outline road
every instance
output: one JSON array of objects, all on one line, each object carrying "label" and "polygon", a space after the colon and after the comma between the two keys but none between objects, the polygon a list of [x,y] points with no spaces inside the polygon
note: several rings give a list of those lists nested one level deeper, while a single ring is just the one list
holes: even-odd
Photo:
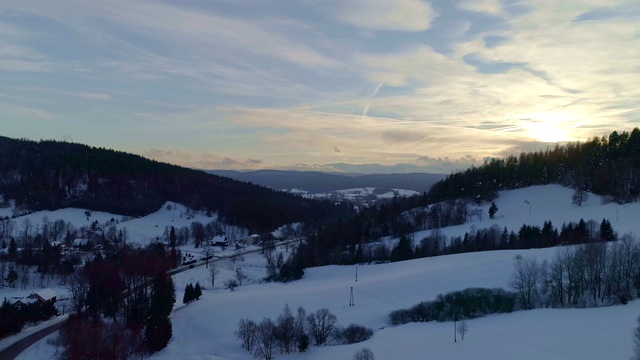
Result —
[{"label": "road", "polygon": [[[59,330],[66,321],[60,321],[54,323],[16,341],[0,351],[0,360],[12,360],[14,359],[25,350],[45,337]],[[206,262],[204,260],[200,260],[195,264],[179,267],[169,271],[167,275],[173,275],[196,268],[196,267],[205,266]],[[211,263],[243,255],[261,251],[261,249],[255,249],[236,254],[219,257],[215,257],[209,261]],[[277,244],[275,246],[287,245],[299,242],[299,240],[291,240]],[[17,337],[21,334],[13,335]]]},{"label": "road", "polygon": [[[45,337],[59,330],[66,322],[67,317],[65,317],[60,319],[60,321],[54,322],[48,326],[38,330],[33,333],[18,339],[12,344],[1,350],[0,351],[0,360],[7,360],[14,359],[25,350]],[[13,336],[19,337],[21,335],[19,334]],[[11,341],[9,338],[5,340]]]}]

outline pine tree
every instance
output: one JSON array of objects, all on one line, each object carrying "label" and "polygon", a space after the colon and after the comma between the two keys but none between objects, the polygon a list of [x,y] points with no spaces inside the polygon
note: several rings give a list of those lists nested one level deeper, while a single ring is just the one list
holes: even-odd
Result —
[{"label": "pine tree", "polygon": [[15,257],[17,254],[17,245],[14,239],[15,238],[11,238],[8,251],[10,259],[11,258],[15,258]]},{"label": "pine tree", "polygon": [[308,335],[305,333],[303,333],[303,334],[299,336],[298,341],[297,347],[299,352],[305,352],[308,348],[310,344],[310,340]]},{"label": "pine tree", "polygon": [[617,237],[610,222],[608,220],[604,219],[603,220],[600,225],[600,237],[601,241],[612,241],[616,240]]},{"label": "pine tree", "polygon": [[196,284],[193,293],[193,297],[195,300],[199,300],[199,299],[202,295],[201,286],[200,288],[199,282],[196,282]]},{"label": "pine tree", "polygon": [[414,254],[413,248],[411,242],[407,237],[403,235],[400,239],[397,245],[393,248],[391,256],[393,261],[402,261],[407,260],[413,258]]},{"label": "pine tree", "polygon": [[176,246],[176,242],[177,238],[176,233],[174,226],[171,226],[169,240],[170,238],[170,246],[171,248],[175,248]]},{"label": "pine tree", "polygon": [[493,219],[494,218],[497,211],[498,211],[498,206],[494,203],[496,202],[492,202],[492,203],[489,209],[489,214],[491,219]]},{"label": "pine tree", "polygon": [[153,353],[163,349],[168,343],[172,336],[172,326],[169,318],[175,302],[175,288],[172,279],[164,274],[160,274],[154,278],[153,289],[149,311],[149,317],[147,321],[147,325],[145,331],[145,345],[148,352]]},{"label": "pine tree", "polygon": [[190,283],[186,286],[183,298],[183,304],[186,304],[192,301],[194,297],[194,290],[195,290],[192,284]]}]

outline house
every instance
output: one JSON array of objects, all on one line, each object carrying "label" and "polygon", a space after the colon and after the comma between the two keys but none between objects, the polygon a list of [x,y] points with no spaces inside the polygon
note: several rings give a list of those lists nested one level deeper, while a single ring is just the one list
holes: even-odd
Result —
[{"label": "house", "polygon": [[211,244],[215,246],[220,246],[225,247],[229,245],[229,241],[227,237],[228,236],[221,235],[217,235],[211,240]]},{"label": "house", "polygon": [[73,249],[76,250],[83,250],[87,248],[89,244],[90,240],[88,239],[75,239],[72,244]]},{"label": "house", "polygon": [[55,303],[57,298],[56,292],[51,289],[47,288],[48,289],[43,289],[39,291],[28,296],[28,298],[33,299],[40,302],[50,302]]},{"label": "house", "polygon": [[17,306],[21,306],[34,303],[38,300],[27,297],[12,297],[8,299],[8,300],[11,305]]}]

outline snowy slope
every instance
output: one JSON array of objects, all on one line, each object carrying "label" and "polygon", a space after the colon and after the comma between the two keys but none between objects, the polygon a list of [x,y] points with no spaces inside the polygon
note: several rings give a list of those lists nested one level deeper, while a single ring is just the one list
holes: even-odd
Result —
[{"label": "snowy slope", "polygon": [[[11,219],[16,223],[16,231],[22,228],[27,218],[33,226],[39,226],[45,217],[50,223],[61,219],[77,228],[84,226],[88,227],[95,221],[102,225],[115,219],[118,230],[126,227],[128,234],[128,240],[134,243],[145,244],[163,235],[165,226],[173,226],[177,228],[190,225],[194,220],[205,224],[217,219],[215,213],[212,217],[208,217],[203,213],[190,210],[182,205],[167,201],[158,211],[141,218],[133,218],[104,212],[92,211],[88,218],[85,214],[86,209],[68,208],[51,211],[40,211]],[[12,209],[2,209],[8,213]]]},{"label": "snowy slope", "polygon": [[[545,221],[551,221],[559,230],[563,223],[577,222],[582,218],[586,221],[592,219],[599,224],[605,218],[610,221],[615,231],[621,235],[629,232],[640,233],[637,218],[640,213],[640,203],[633,203],[621,205],[614,203],[602,205],[600,196],[589,194],[589,199],[580,207],[571,203],[572,190],[558,185],[545,185],[500,192],[500,196],[494,201],[499,208],[493,220],[489,218],[488,211],[490,204],[485,204],[478,207],[483,213],[481,222],[476,218],[471,222],[442,229],[445,234],[449,236],[463,235],[474,227],[478,229],[488,228],[495,224],[502,228],[506,226],[510,230],[517,232],[523,224],[542,226]],[[416,239],[426,236],[430,231],[416,233]]]},{"label": "snowy slope", "polygon": [[[172,316],[173,338],[168,347],[151,358],[156,359],[251,359],[233,334],[240,319],[249,318],[259,322],[264,317],[277,318],[286,303],[294,310],[301,304],[309,313],[325,306],[335,314],[341,326],[357,323],[376,329],[375,336],[361,344],[311,348],[304,354],[281,355],[276,350],[275,359],[351,359],[355,351],[364,347],[371,348],[378,359],[477,359],[482,360],[595,359],[629,359],[633,348],[632,333],[640,308],[640,299],[623,306],[593,309],[547,309],[492,316],[468,321],[469,331],[464,341],[453,342],[453,323],[415,323],[390,328],[385,322],[390,311],[411,306],[421,301],[431,300],[440,293],[472,287],[507,287],[516,255],[530,256],[542,260],[552,258],[558,249],[551,249],[497,251],[446,256],[386,264],[357,266],[358,282],[355,281],[356,266],[331,266],[307,269],[303,279],[292,283],[248,284],[230,292],[219,287],[223,280],[234,276],[235,265],[256,279],[264,275],[264,259],[258,254],[245,255],[245,260],[236,265],[228,261],[219,264],[221,271],[215,290],[206,289],[202,299],[186,306],[178,303]],[[572,190],[553,185],[502,192],[496,202],[499,208],[495,219],[488,219],[488,204],[481,207],[484,215],[481,221],[443,229],[448,236],[461,235],[475,227],[479,229],[496,225],[517,231],[523,223],[540,226],[548,219],[558,228],[564,222],[593,219],[599,223],[604,218],[609,219],[617,233],[640,233],[640,224],[635,220],[640,214],[640,204],[600,204],[600,198],[592,195],[581,208],[571,204]],[[175,276],[178,302],[187,283],[198,281],[206,285],[208,279],[207,269],[202,267]],[[46,354],[46,346],[41,342],[20,359],[37,359]],[[145,221],[139,232],[155,230],[155,221]],[[355,307],[348,306],[351,286],[354,292]],[[158,214],[158,222],[167,220],[166,215]],[[428,231],[416,235],[416,239],[426,235]]]}]

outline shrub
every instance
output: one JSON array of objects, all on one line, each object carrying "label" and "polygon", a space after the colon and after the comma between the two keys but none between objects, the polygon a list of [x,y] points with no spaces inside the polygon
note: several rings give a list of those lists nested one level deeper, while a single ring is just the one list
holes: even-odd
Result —
[{"label": "shrub", "polygon": [[348,344],[352,344],[362,342],[368,340],[374,333],[373,329],[364,327],[364,326],[356,324],[351,324],[342,331],[342,336],[347,343]]},{"label": "shrub", "polygon": [[231,291],[234,291],[235,288],[239,286],[238,282],[234,279],[230,279],[226,281],[225,280],[224,286]]},{"label": "shrub", "polygon": [[363,348],[355,353],[353,359],[354,360],[375,360],[374,354],[371,350],[367,348]]},{"label": "shrub", "polygon": [[300,352],[305,352],[308,348],[310,344],[310,340],[308,335],[306,334],[302,334],[298,339],[298,344],[297,344],[299,353]]}]

